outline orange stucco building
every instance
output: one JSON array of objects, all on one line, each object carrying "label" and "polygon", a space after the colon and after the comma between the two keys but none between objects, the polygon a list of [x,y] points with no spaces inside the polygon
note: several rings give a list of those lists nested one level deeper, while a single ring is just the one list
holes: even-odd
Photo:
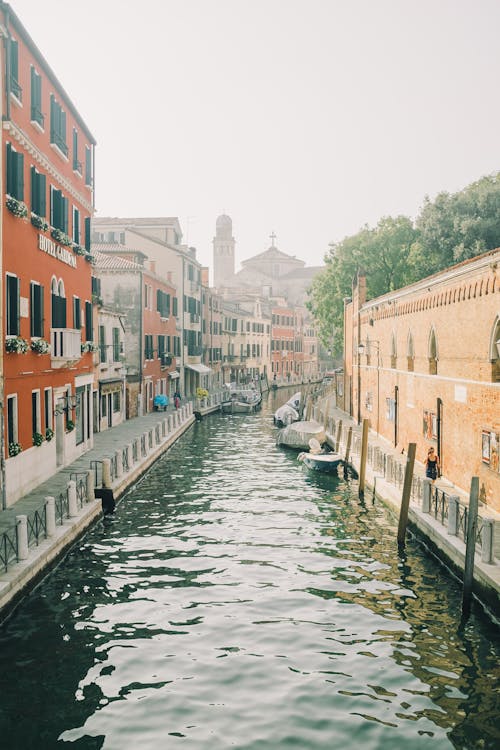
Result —
[{"label": "orange stucco building", "polygon": [[94,138],[39,50],[9,5],[1,2],[0,16],[4,37],[0,50],[1,100],[3,121],[1,154],[2,206],[1,210],[3,402],[2,453],[6,460],[2,480],[4,507],[52,474],[57,468],[70,462],[92,444],[92,400],[93,364],[91,351],[94,334],[91,282],[90,223],[93,207]]},{"label": "orange stucco building", "polygon": [[344,324],[344,374],[345,409],[358,421],[368,417],[372,430],[403,451],[411,441],[417,443],[417,460],[424,461],[428,446],[434,446],[440,456],[443,476],[465,491],[469,491],[471,476],[479,476],[480,500],[500,512],[500,250],[496,249],[466,261],[411,285],[375,299],[367,300],[365,278],[360,274],[354,283],[352,299],[345,302]]}]

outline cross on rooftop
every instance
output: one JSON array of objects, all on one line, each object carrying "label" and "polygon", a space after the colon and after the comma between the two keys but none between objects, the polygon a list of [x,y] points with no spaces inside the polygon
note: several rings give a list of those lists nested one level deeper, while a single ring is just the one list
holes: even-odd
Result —
[{"label": "cross on rooftop", "polygon": [[273,230],[270,236],[272,243],[271,247],[275,247],[274,240],[276,239],[276,235],[275,234]]}]

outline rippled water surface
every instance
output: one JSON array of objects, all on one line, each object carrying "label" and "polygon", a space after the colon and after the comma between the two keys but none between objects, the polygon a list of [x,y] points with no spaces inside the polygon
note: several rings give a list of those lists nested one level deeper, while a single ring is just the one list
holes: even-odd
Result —
[{"label": "rippled water surface", "polygon": [[361,748],[499,748],[499,632],[478,610],[460,630],[461,588],[412,540],[405,558],[398,557],[394,523],[381,506],[359,502],[354,481],[307,474],[291,452],[275,449],[271,416],[273,401],[257,416],[214,416],[197,423],[119,504],[114,520],[96,525],[0,630],[0,746],[5,750],[62,747],[115,750],[204,749]]}]

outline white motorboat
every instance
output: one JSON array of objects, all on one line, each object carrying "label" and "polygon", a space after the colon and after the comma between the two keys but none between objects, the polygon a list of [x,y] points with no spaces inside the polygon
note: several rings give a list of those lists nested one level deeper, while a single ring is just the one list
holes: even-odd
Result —
[{"label": "white motorboat", "polygon": [[298,449],[301,450],[307,450],[309,447],[309,442],[313,437],[322,445],[326,440],[326,434],[323,426],[313,420],[308,421],[301,421],[295,422],[279,430],[277,435],[276,444]]},{"label": "white motorboat", "polygon": [[274,423],[280,428],[300,420],[300,413],[302,396],[301,392],[297,392],[284,404],[275,411],[274,418]]},{"label": "white motorboat", "polygon": [[237,413],[246,414],[254,412],[260,407],[262,399],[261,393],[252,387],[244,387],[240,388],[233,388],[229,389],[221,405],[222,412],[235,414]]},{"label": "white motorboat", "polygon": [[330,473],[337,473],[339,465],[345,464],[339,453],[327,451],[323,451],[320,444],[316,439],[312,438],[309,442],[309,452],[301,452],[298,456],[298,460],[302,462],[308,468],[315,471]]}]

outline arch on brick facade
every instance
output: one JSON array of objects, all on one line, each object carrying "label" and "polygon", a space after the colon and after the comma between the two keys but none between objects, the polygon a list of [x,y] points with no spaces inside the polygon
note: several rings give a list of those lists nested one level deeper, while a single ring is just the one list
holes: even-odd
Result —
[{"label": "arch on brick facade", "polygon": [[498,313],[492,327],[489,349],[489,359],[492,367],[491,374],[492,382],[500,382],[500,313]]},{"label": "arch on brick facade", "polygon": [[407,345],[406,349],[407,359],[407,368],[410,372],[414,370],[414,345],[413,336],[411,331],[409,331],[407,337]]},{"label": "arch on brick facade", "polygon": [[437,374],[438,349],[437,340],[436,334],[434,328],[432,327],[429,334],[428,345],[429,374]]}]

